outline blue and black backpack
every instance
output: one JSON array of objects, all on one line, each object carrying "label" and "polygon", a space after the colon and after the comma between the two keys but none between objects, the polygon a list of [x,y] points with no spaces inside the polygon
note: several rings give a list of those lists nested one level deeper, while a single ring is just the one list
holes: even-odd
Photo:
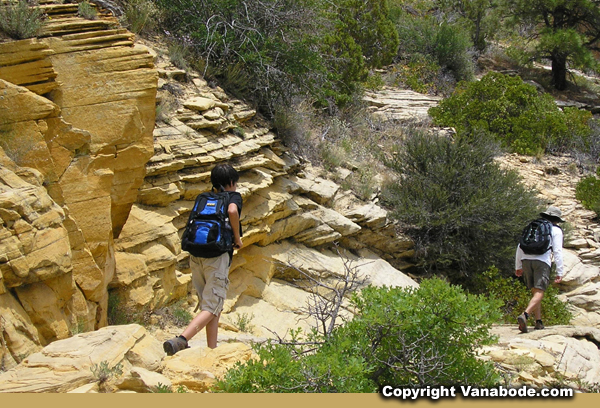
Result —
[{"label": "blue and black backpack", "polygon": [[228,209],[230,197],[228,192],[207,192],[199,194],[190,215],[182,237],[182,249],[197,257],[208,258],[212,258],[233,250],[233,232],[230,225],[228,215]]}]

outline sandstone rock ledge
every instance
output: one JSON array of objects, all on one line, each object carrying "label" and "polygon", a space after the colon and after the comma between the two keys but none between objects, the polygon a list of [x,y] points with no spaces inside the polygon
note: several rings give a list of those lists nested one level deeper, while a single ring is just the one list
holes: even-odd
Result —
[{"label": "sandstone rock ledge", "polygon": [[155,392],[161,387],[175,388],[183,385],[190,392],[205,392],[230,368],[238,361],[246,361],[254,355],[250,347],[241,343],[226,344],[214,350],[197,348],[183,351],[175,356],[165,358],[161,342],[148,333],[142,326],[133,324],[124,326],[108,326],[93,332],[80,334],[68,339],[56,341],[39,352],[31,355],[17,367],[5,373],[0,373],[0,392],[25,393],[57,392],[66,393],[123,392]]},{"label": "sandstone rock ledge", "polygon": [[0,153],[2,168],[1,196],[0,283],[1,333],[0,364],[3,369],[12,367],[30,353],[55,340],[66,338],[76,332],[93,330],[107,325],[108,285],[115,273],[114,240],[128,217],[145,174],[147,161],[152,155],[156,91],[158,74],[153,65],[153,58],[146,48],[133,44],[133,34],[119,27],[117,19],[103,9],[94,21],[77,17],[77,5],[47,0],[42,6],[50,18],[40,38],[17,41],[0,39],[0,136],[4,149]]},{"label": "sandstone rock ledge", "polygon": [[228,96],[221,88],[211,87],[195,72],[183,72],[172,65],[165,53],[157,51],[156,64],[160,76],[157,102],[161,108],[168,108],[156,125],[154,132],[154,156],[148,161],[145,180],[128,219],[116,242],[116,273],[109,287],[127,306],[156,308],[192,293],[188,254],[181,251],[180,239],[195,196],[210,189],[210,172],[216,163],[229,162],[241,173],[238,188],[244,199],[242,218],[244,248],[236,252],[230,271],[230,287],[222,319],[224,325],[232,325],[240,315],[252,316],[256,336],[272,336],[272,330],[282,335],[296,326],[309,328],[300,310],[304,309],[309,293],[297,288],[298,269],[310,276],[330,281],[344,274],[347,261],[374,285],[415,286],[415,282],[400,271],[410,265],[406,259],[412,255],[413,242],[398,233],[384,210],[375,203],[361,201],[294,156],[280,141],[261,117],[242,101]]}]

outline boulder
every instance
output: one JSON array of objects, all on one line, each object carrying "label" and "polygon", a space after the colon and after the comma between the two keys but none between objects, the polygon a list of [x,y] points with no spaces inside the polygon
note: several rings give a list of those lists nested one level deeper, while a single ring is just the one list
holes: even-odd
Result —
[{"label": "boulder", "polygon": [[164,355],[161,343],[151,337],[143,327],[134,324],[123,326],[108,326],[93,332],[79,334],[67,339],[53,342],[40,351],[30,355],[18,366],[0,374],[0,392],[22,393],[27,392],[69,392],[87,384],[99,381],[98,370],[105,363],[105,374],[117,374],[116,366],[121,366],[126,375],[130,372],[133,365],[152,371],[157,368]]},{"label": "boulder", "polygon": [[225,374],[227,370],[233,367],[236,363],[248,361],[254,354],[250,346],[239,343],[229,343],[220,346],[215,349],[193,347],[181,351],[173,356],[165,358],[164,362],[163,375],[169,378],[174,386],[184,386],[188,389],[193,391],[202,392],[208,391]]}]

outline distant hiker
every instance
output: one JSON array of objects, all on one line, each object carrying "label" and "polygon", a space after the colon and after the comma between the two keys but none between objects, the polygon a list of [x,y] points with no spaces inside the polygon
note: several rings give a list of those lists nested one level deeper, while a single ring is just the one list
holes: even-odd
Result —
[{"label": "distant hiker", "polygon": [[164,342],[163,349],[170,356],[188,347],[188,341],[205,327],[208,347],[217,348],[218,323],[229,285],[228,274],[234,248],[238,249],[242,247],[240,217],[242,209],[242,196],[236,191],[239,173],[230,164],[218,164],[211,173],[212,192],[203,193],[198,196],[189,218],[182,240],[182,249],[190,251],[190,265],[193,283],[200,301],[201,312],[195,317],[181,335]]},{"label": "distant hiker", "polygon": [[541,219],[533,221],[525,228],[516,252],[515,273],[518,277],[523,276],[526,285],[532,292],[532,297],[525,311],[517,318],[519,330],[524,333],[528,331],[527,320],[532,312],[535,316],[535,330],[544,329],[544,325],[541,319],[541,303],[544,293],[549,285],[552,259],[556,265],[556,272],[557,276],[554,282],[561,283],[563,275],[563,231],[557,224],[563,221],[561,211],[557,207],[551,206],[544,212],[540,213]]}]

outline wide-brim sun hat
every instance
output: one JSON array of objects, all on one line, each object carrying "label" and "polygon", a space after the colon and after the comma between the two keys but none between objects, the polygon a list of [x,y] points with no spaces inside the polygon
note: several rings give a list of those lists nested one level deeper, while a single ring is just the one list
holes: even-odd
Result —
[{"label": "wide-brim sun hat", "polygon": [[559,222],[565,222],[561,217],[562,213],[560,209],[554,206],[549,206],[546,210],[546,211],[540,213],[541,216],[547,216],[557,220]]}]

